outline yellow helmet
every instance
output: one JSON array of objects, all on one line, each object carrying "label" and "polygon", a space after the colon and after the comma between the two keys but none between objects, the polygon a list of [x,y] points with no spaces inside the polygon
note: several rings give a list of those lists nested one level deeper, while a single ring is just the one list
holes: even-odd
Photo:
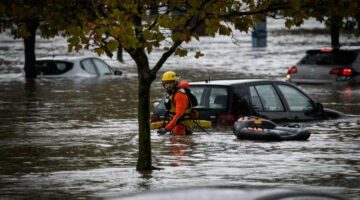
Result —
[{"label": "yellow helmet", "polygon": [[177,81],[179,80],[179,76],[173,71],[166,71],[163,75],[161,81]]}]

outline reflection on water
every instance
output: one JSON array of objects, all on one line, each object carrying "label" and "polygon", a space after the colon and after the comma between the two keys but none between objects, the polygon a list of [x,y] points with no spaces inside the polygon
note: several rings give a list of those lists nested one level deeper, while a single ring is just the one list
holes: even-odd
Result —
[{"label": "reflection on water", "polygon": [[300,89],[301,88],[308,94],[316,100],[322,103],[324,107],[334,109],[348,114],[355,115],[360,115],[360,86],[344,86],[322,85],[300,85]]}]

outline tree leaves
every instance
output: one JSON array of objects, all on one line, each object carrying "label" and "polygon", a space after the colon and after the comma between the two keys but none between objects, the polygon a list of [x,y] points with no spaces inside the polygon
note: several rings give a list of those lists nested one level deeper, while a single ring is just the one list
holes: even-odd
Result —
[{"label": "tree leaves", "polygon": [[176,55],[180,56],[181,57],[187,56],[188,51],[185,49],[183,49],[179,47],[179,48],[176,49],[175,54]]},{"label": "tree leaves", "polygon": [[118,41],[114,40],[110,40],[106,45],[107,49],[111,52],[112,52],[116,51],[119,45]]},{"label": "tree leaves", "polygon": [[[24,20],[39,20],[41,37],[51,38],[59,33],[68,37],[69,50],[92,47],[98,53],[104,53],[101,48],[111,51],[116,51],[119,45],[126,49],[133,49],[140,48],[145,49],[149,55],[157,48],[163,48],[167,42],[189,42],[194,38],[199,41],[199,32],[195,31],[201,24],[205,24],[205,35],[214,37],[218,34],[228,36],[232,33],[234,28],[246,32],[259,20],[265,15],[280,15],[286,17],[285,26],[289,28],[295,26],[299,26],[310,17],[314,17],[319,20],[323,20],[328,25],[332,15],[344,19],[341,23],[351,22],[356,24],[352,27],[359,27],[359,20],[355,20],[359,13],[360,3],[356,0],[341,0],[337,1],[309,0],[280,1],[276,0],[262,1],[249,0],[211,1],[191,1],[175,0],[170,2],[161,0],[157,1],[141,1],[125,0],[121,1],[115,0],[93,1],[88,4],[80,4],[72,0],[64,0],[62,1],[50,1],[46,2],[24,1],[22,5],[18,4],[14,1],[0,1],[0,17],[7,20],[0,24],[0,31],[11,28],[15,37],[26,37],[27,31]],[[185,49],[180,49],[173,52],[177,55],[182,56],[188,55]],[[157,14],[149,15],[151,9],[158,8]],[[202,57],[200,51],[195,53],[195,57]],[[106,44],[101,40],[106,39]]]},{"label": "tree leaves", "polygon": [[219,28],[219,34],[222,35],[226,35],[226,36],[230,35],[232,31],[230,27],[227,27],[223,25],[220,25]]},{"label": "tree leaves", "polygon": [[202,53],[200,52],[202,51],[196,51],[195,58],[197,58],[197,59],[205,55]]}]

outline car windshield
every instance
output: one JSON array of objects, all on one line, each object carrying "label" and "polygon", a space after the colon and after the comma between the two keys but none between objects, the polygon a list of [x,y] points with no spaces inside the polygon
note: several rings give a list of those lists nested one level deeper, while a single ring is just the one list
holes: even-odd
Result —
[{"label": "car windshield", "polygon": [[348,65],[354,62],[358,54],[354,51],[340,51],[323,52],[319,50],[314,50],[312,51],[308,51],[306,56],[300,61],[301,64],[318,65]]},{"label": "car windshield", "polygon": [[[198,104],[199,105],[194,108],[207,109],[226,109],[228,106],[228,88],[226,87],[212,86],[207,85],[205,86],[199,86],[195,85],[197,86],[190,86],[190,89],[193,94],[197,99],[198,100]],[[161,109],[165,109],[165,100],[167,95],[166,93],[163,97],[161,102],[158,108]]]}]

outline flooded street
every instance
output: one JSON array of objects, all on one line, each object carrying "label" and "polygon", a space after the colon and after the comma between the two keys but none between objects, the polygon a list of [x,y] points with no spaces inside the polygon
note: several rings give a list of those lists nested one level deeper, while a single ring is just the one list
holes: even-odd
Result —
[{"label": "flooded street", "polygon": [[[275,142],[243,141],[237,140],[230,129],[211,129],[209,135],[199,131],[188,137],[159,136],[152,130],[153,165],[164,169],[146,173],[140,173],[135,170],[137,159],[138,140],[137,107],[137,81],[136,70],[129,56],[125,55],[125,63],[119,63],[114,59],[103,57],[108,63],[124,72],[123,76],[110,78],[38,79],[33,83],[25,83],[24,78],[20,75],[23,64],[23,49],[21,40],[12,40],[8,34],[4,33],[0,35],[0,199],[100,199],[135,192],[189,186],[214,185],[260,185],[289,187],[316,190],[343,195],[355,200],[360,198],[360,86],[350,86],[300,85],[304,91],[327,108],[335,109],[349,114],[349,118],[337,120],[310,122],[302,124],[313,133],[308,141]],[[202,38],[200,43],[196,42],[188,44],[184,47],[194,50],[202,49],[206,55],[197,61],[190,52],[187,58],[172,57],[162,70],[175,70],[183,77],[192,81],[208,79],[267,78],[283,80],[288,67],[296,63],[305,53],[305,49],[329,46],[330,36],[311,32],[320,24],[308,23],[305,27],[305,33],[284,31],[277,22],[269,21],[268,48],[252,49],[250,34],[239,33],[235,34],[236,46],[231,38]],[[41,57],[53,52],[60,54],[66,54],[66,40],[59,38],[49,41],[38,38],[37,55]],[[151,102],[157,101],[163,92],[158,79],[152,86]],[[348,45],[360,45],[356,39],[344,37],[340,41]],[[155,52],[151,62],[154,63],[161,52]],[[90,54],[88,51],[79,54]]]}]

